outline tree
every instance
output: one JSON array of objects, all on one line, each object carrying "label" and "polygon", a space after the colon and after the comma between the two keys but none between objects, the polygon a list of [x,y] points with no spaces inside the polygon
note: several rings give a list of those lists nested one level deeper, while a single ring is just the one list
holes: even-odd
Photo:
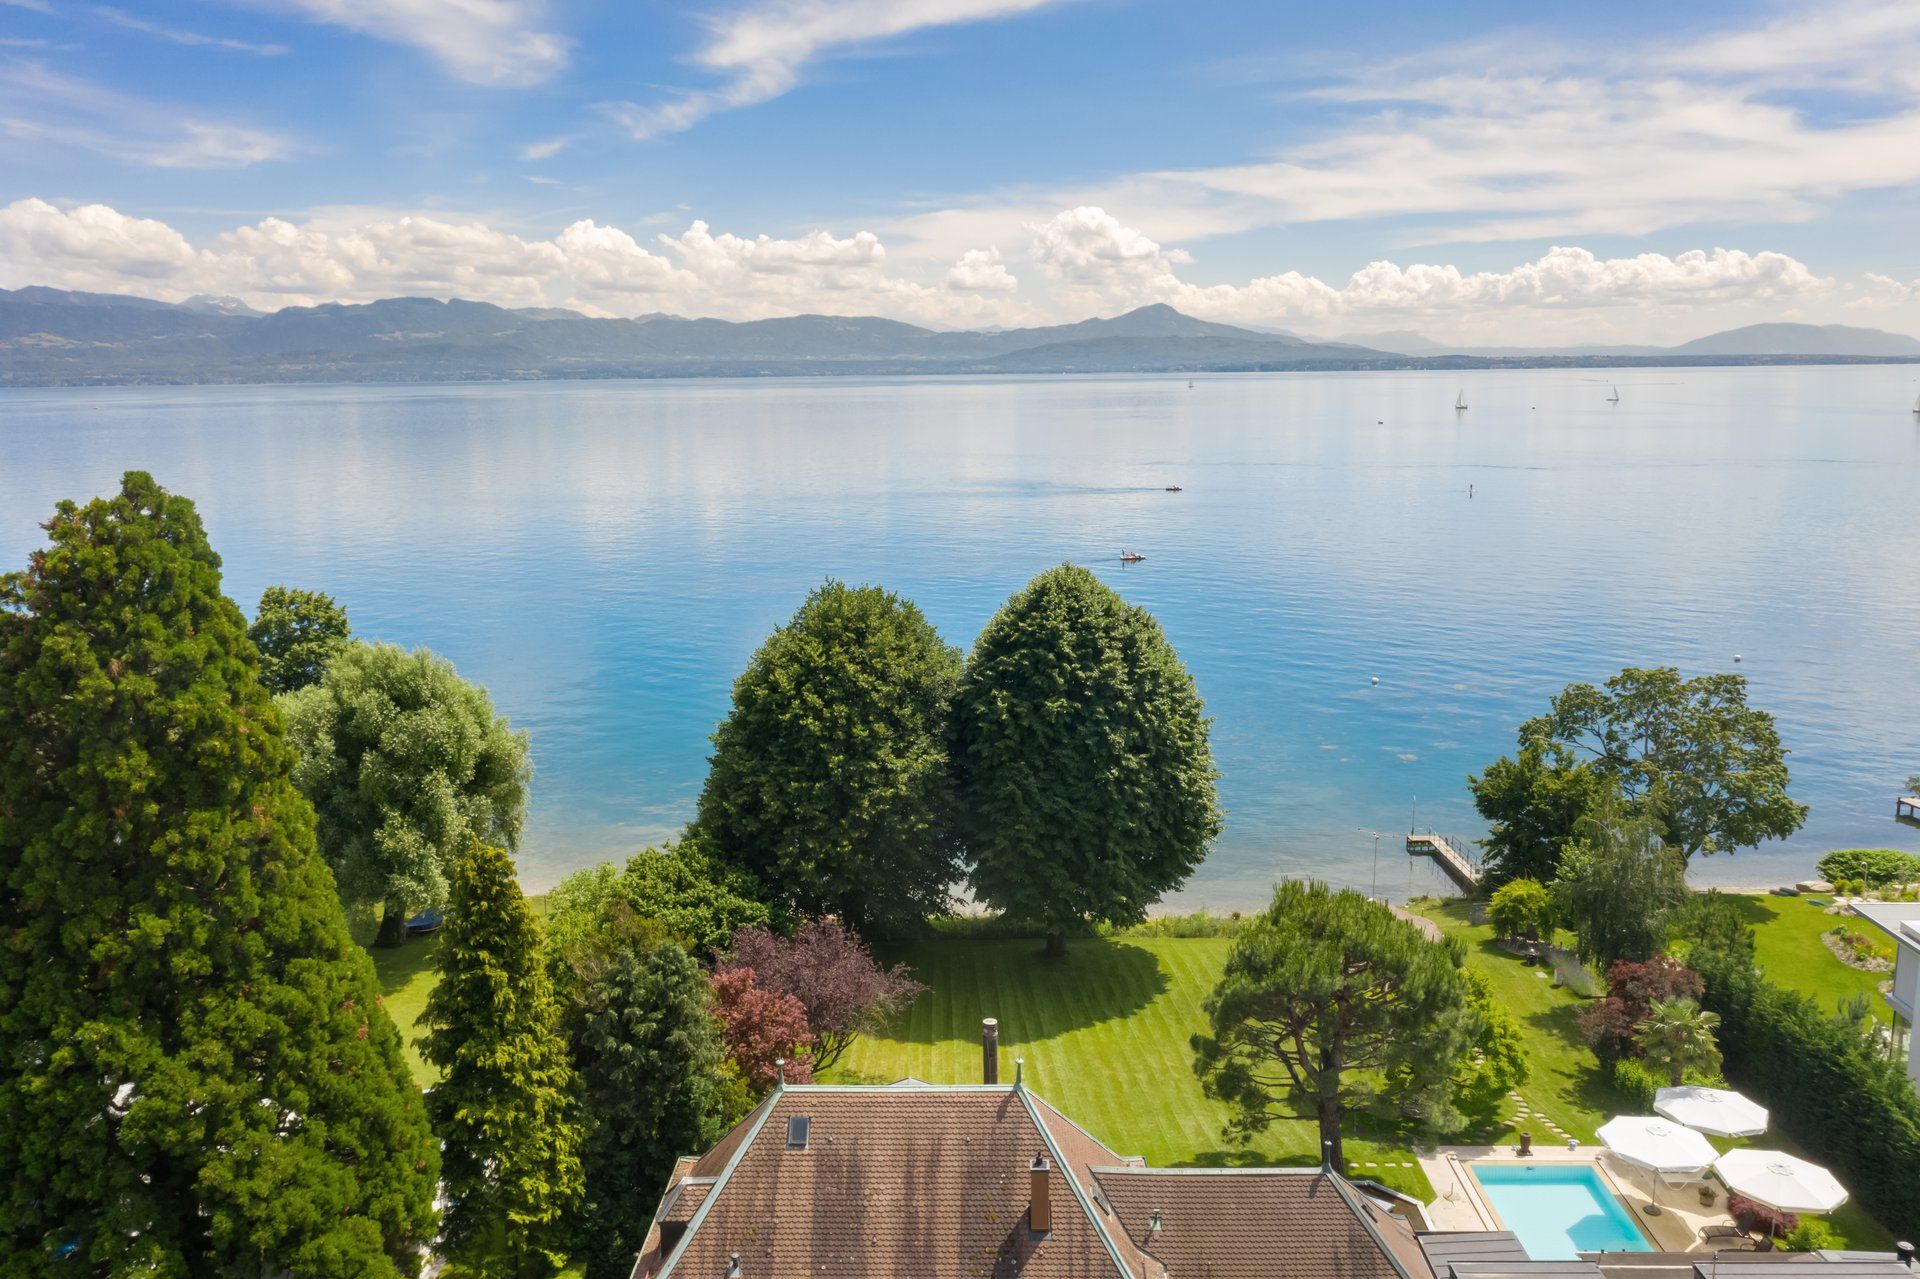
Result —
[{"label": "tree", "polygon": [[473,1279],[513,1279],[550,1274],[564,1262],[568,1246],[564,1228],[582,1193],[579,1128],[572,1100],[574,1078],[539,948],[538,930],[505,850],[474,841],[451,867],[448,917],[433,961],[439,977],[425,1005],[423,1056],[443,1073],[427,1099],[434,1130],[444,1143],[443,1180],[448,1205],[443,1224],[444,1251]]},{"label": "tree", "polygon": [[1451,1117],[1452,1073],[1481,1029],[1471,1008],[1471,989],[1460,973],[1458,953],[1353,890],[1336,891],[1316,881],[1279,884],[1270,907],[1237,932],[1220,982],[1204,1003],[1211,1033],[1194,1036],[1195,1068],[1208,1095],[1227,1101],[1237,1111],[1230,1129],[1244,1138],[1284,1117],[1312,1116],[1336,1167],[1344,1166],[1341,1137],[1343,1117],[1354,1110],[1394,1110],[1440,1123]]},{"label": "tree", "polygon": [[383,912],[377,946],[397,946],[405,941],[405,921],[412,912],[445,906],[447,867],[472,838],[514,849],[522,828],[530,770],[526,739],[496,715],[485,689],[460,679],[450,663],[423,649],[409,653],[394,645],[355,643],[338,651],[321,682],[279,700],[300,758],[294,778],[317,810],[320,840],[348,904],[381,904]]},{"label": "tree", "polygon": [[586,1198],[577,1256],[585,1259],[587,1279],[626,1279],[649,1225],[646,1206],[658,1196],[678,1156],[707,1149],[721,1134],[722,1043],[710,1009],[707,977],[699,965],[679,944],[663,940],[645,950],[621,949],[583,997],[583,1011],[572,1045],[589,1125],[583,1149]]},{"label": "tree", "polygon": [[737,932],[719,970],[750,968],[760,989],[798,999],[815,1042],[810,1061],[815,1072],[835,1065],[854,1038],[912,1004],[925,987],[913,980],[905,964],[882,969],[859,936],[834,919],[818,919],[803,924],[789,940],[760,927]]},{"label": "tree", "polygon": [[1494,892],[1488,906],[1487,917],[1497,935],[1506,938],[1523,936],[1530,927],[1544,940],[1551,944],[1554,926],[1552,896],[1543,885],[1531,879],[1515,879],[1509,881]]},{"label": "tree", "polygon": [[591,982],[594,972],[577,981],[572,970],[580,966],[569,957],[578,952],[596,953],[602,962],[610,956],[633,921],[650,921],[661,933],[647,942],[677,937],[698,956],[718,955],[741,929],[763,927],[769,922],[768,908],[744,895],[747,887],[738,875],[722,871],[705,856],[697,840],[685,840],[658,850],[645,848],[621,866],[605,863],[567,875],[547,896],[544,923],[557,991],[564,1001]]},{"label": "tree", "polygon": [[1049,955],[1064,954],[1064,934],[1098,921],[1117,925],[1140,922],[1151,905],[1190,876],[1221,829],[1207,719],[1193,680],[1149,613],[1126,603],[1085,568],[1065,564],[1039,576],[995,614],[976,642],[955,705],[955,756],[972,887],[976,898],[1047,931]]},{"label": "tree", "polygon": [[807,1023],[804,1005],[794,996],[761,988],[751,968],[735,967],[715,973],[712,978],[713,1004],[728,1055],[752,1089],[761,1094],[781,1080],[795,1084],[813,1083],[812,1049],[815,1041]]},{"label": "tree", "polygon": [[247,634],[260,653],[260,682],[273,694],[288,693],[320,681],[330,660],[348,640],[351,631],[346,612],[326,593],[277,585],[266,588]]},{"label": "tree", "polygon": [[1702,976],[1669,956],[1657,955],[1646,961],[1617,960],[1607,968],[1608,996],[1581,1011],[1575,1022],[1576,1029],[1590,1046],[1603,1066],[1610,1069],[1616,1061],[1642,1051],[1636,1033],[1658,1002],[1679,999],[1698,999],[1704,992]]},{"label": "tree", "polygon": [[289,778],[294,762],[237,607],[221,593],[219,565],[192,504],[131,471],[114,497],[59,505],[27,570],[0,578],[0,1013],[0,1271],[8,1275],[131,1274],[168,1279],[411,1275],[433,1230],[437,1153],[367,956],[352,943],[326,867],[315,850],[312,812]]},{"label": "tree", "polygon": [[1661,951],[1667,943],[1671,922],[1687,898],[1682,860],[1663,840],[1658,812],[1643,804],[1641,813],[1631,815],[1618,795],[1605,795],[1578,824],[1576,841],[1565,854],[1554,888],[1556,917],[1562,925],[1576,931],[1581,958],[1599,967],[1621,959],[1644,961]]},{"label": "tree", "polygon": [[1526,1082],[1530,1076],[1529,1049],[1515,1018],[1496,996],[1489,978],[1478,970],[1462,967],[1459,972],[1467,986],[1468,1002],[1477,1026],[1467,1052],[1458,1059],[1453,1080],[1454,1095],[1465,1108],[1485,1112],[1497,1108],[1511,1090]]},{"label": "tree", "polygon": [[1920,880],[1920,857],[1900,850],[1883,848],[1879,849],[1849,849],[1835,850],[1822,857],[1816,865],[1816,871],[1822,878],[1832,882],[1859,880],[1871,888],[1882,888],[1890,884],[1905,884]]},{"label": "tree", "polygon": [[959,868],[947,740],[950,705],[962,671],[958,651],[944,644],[916,605],[878,587],[853,588],[832,580],[813,592],[789,622],[769,636],[734,685],[731,711],[714,735],[714,751],[693,829],[719,864],[749,872],[764,886],[763,899],[792,916],[836,915],[863,932],[898,932],[946,909]]},{"label": "tree", "polygon": [[1467,778],[1478,813],[1489,823],[1489,833],[1482,842],[1487,852],[1484,881],[1492,888],[1517,877],[1551,881],[1577,824],[1605,785],[1591,766],[1551,756],[1543,746],[1525,745],[1512,757],[1501,756],[1478,777]]},{"label": "tree", "polygon": [[1720,1022],[1716,1013],[1702,1010],[1693,998],[1669,998],[1653,1002],[1646,1019],[1636,1028],[1635,1038],[1649,1062],[1667,1071],[1671,1086],[1681,1086],[1688,1070],[1711,1072],[1719,1070],[1720,1054],[1714,1037]]},{"label": "tree", "polygon": [[1786,756],[1771,715],[1748,705],[1745,677],[1723,673],[1684,680],[1674,668],[1625,669],[1602,687],[1572,684],[1553,699],[1549,712],[1526,722],[1519,731],[1522,744],[1553,750],[1564,763],[1584,753],[1600,778],[1615,783],[1634,805],[1658,791],[1660,828],[1685,862],[1697,853],[1734,850],[1791,834],[1804,824],[1808,808],[1789,798]]}]

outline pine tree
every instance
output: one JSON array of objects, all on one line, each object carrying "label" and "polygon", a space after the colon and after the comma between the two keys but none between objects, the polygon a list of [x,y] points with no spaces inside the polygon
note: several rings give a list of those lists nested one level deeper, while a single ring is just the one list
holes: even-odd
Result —
[{"label": "pine tree", "polygon": [[289,779],[293,761],[238,608],[221,593],[219,565],[192,505],[132,471],[116,497],[59,506],[26,570],[0,579],[0,1061],[0,1271],[16,1276],[94,1273],[161,1278],[411,1275],[431,1234],[438,1155],[367,956],[351,942],[330,875],[315,849],[313,812]]},{"label": "pine tree", "polygon": [[423,1055],[444,1074],[427,1098],[434,1129],[445,1144],[443,1181],[448,1203],[443,1232],[444,1249],[470,1279],[512,1279],[549,1274],[566,1259],[562,1224],[576,1206],[582,1189],[578,1126],[572,1103],[573,1074],[559,1029],[559,1014],[541,958],[538,930],[505,850],[474,841],[452,866],[448,915],[434,959],[440,977],[426,1004]]},{"label": "pine tree", "polygon": [[577,1023],[574,1048],[590,1118],[585,1150],[587,1202],[580,1242],[588,1279],[626,1279],[648,1228],[646,1206],[658,1197],[677,1156],[705,1151],[719,1136],[726,1102],[718,1024],[709,1010],[708,981],[703,968],[675,942],[661,942],[644,951],[620,950],[590,989]]}]

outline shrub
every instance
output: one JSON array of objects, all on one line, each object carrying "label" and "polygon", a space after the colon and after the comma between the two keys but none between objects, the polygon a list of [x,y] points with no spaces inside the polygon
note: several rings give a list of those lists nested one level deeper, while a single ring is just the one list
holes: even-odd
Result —
[{"label": "shrub", "polygon": [[1920,878],[1920,858],[1895,848],[1834,850],[1819,860],[1816,868],[1820,877],[1838,885],[1841,880],[1860,881],[1872,889],[1895,883],[1908,883]]},{"label": "shrub", "polygon": [[[1625,1058],[1615,1064],[1612,1080],[1623,1108],[1621,1113],[1652,1114],[1657,1092],[1671,1084],[1665,1074],[1641,1059]],[[1690,1085],[1723,1088],[1728,1085],[1720,1074],[1689,1070],[1683,1082]]]},{"label": "shrub", "polygon": [[1203,909],[1192,913],[1157,916],[1136,925],[1117,930],[1115,935],[1137,937],[1198,938],[1233,937],[1238,931],[1244,919],[1242,912],[1236,911],[1224,915],[1211,913]]},{"label": "shrub", "polygon": [[1544,941],[1551,942],[1553,931],[1553,906],[1550,893],[1543,885],[1532,879],[1520,878],[1504,884],[1493,893],[1487,912],[1488,921],[1500,937],[1521,937],[1532,927]]},{"label": "shrub", "polygon": [[1636,1029],[1647,1019],[1655,1002],[1673,999],[1698,999],[1704,991],[1701,976],[1668,956],[1658,955],[1643,963],[1620,959],[1607,969],[1608,998],[1582,1011],[1576,1018],[1576,1028],[1605,1068],[1621,1059],[1642,1054],[1635,1040]]},{"label": "shrub", "polygon": [[1730,1194],[1727,1205],[1728,1215],[1746,1231],[1766,1234],[1775,1238],[1791,1235],[1799,1229],[1800,1221],[1796,1214],[1773,1208],[1743,1195]]},{"label": "shrub", "polygon": [[805,1006],[794,996],[761,989],[751,968],[737,967],[718,972],[711,979],[714,1012],[720,1022],[728,1056],[756,1093],[771,1089],[783,1074],[786,1083],[803,1084],[813,1083],[811,1056],[814,1038],[807,1024]]},{"label": "shrub", "polygon": [[1788,1250],[1806,1252],[1843,1246],[1843,1242],[1837,1233],[1824,1221],[1808,1218],[1800,1221],[1796,1228],[1787,1234],[1780,1242]]},{"label": "shrub", "polygon": [[835,919],[825,918],[804,923],[789,940],[760,927],[740,930],[719,965],[721,972],[734,968],[750,969],[762,990],[797,998],[805,1012],[807,1026],[816,1037],[811,1066],[820,1071],[835,1064],[855,1037],[884,1023],[889,1017],[911,1005],[925,987],[913,980],[905,964],[881,968],[859,936]]}]

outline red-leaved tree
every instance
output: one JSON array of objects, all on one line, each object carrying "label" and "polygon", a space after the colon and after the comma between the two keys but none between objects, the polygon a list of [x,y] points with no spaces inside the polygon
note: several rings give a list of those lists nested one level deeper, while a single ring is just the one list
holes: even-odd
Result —
[{"label": "red-leaved tree", "polygon": [[761,928],[742,929],[734,935],[729,951],[718,964],[720,972],[750,968],[760,989],[794,997],[804,1007],[807,1025],[816,1040],[811,1063],[822,1071],[835,1063],[858,1034],[878,1028],[889,1017],[907,1007],[925,988],[911,977],[905,964],[882,968],[859,936],[831,917],[809,921],[788,939]]},{"label": "red-leaved tree", "polygon": [[1657,955],[1645,962],[1617,960],[1607,969],[1608,997],[1578,1014],[1576,1028],[1603,1064],[1609,1067],[1622,1058],[1641,1054],[1633,1033],[1649,1015],[1652,1005],[1659,1000],[1682,998],[1698,1000],[1705,990],[1701,976],[1668,955]]},{"label": "red-leaved tree", "polygon": [[757,984],[754,969],[735,966],[713,975],[714,1014],[719,1018],[729,1058],[734,1061],[749,1084],[760,1093],[773,1086],[780,1075],[779,1061],[785,1060],[785,1082],[800,1084],[813,1083],[813,1064],[810,1053],[815,1038],[809,1030],[804,1006],[793,996],[764,989]]}]

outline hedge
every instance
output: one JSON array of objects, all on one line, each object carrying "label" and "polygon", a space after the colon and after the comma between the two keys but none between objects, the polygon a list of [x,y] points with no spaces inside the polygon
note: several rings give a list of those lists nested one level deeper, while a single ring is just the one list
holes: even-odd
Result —
[{"label": "hedge", "polygon": [[1770,1109],[1773,1127],[1796,1141],[1813,1159],[1828,1166],[1870,1214],[1901,1238],[1920,1233],[1920,1098],[1901,1067],[1880,1054],[1874,1022],[1826,1012],[1813,999],[1770,983],[1740,957],[1696,947],[1689,960],[1707,983],[1702,1005],[1721,1016],[1720,1044],[1727,1078]]}]

